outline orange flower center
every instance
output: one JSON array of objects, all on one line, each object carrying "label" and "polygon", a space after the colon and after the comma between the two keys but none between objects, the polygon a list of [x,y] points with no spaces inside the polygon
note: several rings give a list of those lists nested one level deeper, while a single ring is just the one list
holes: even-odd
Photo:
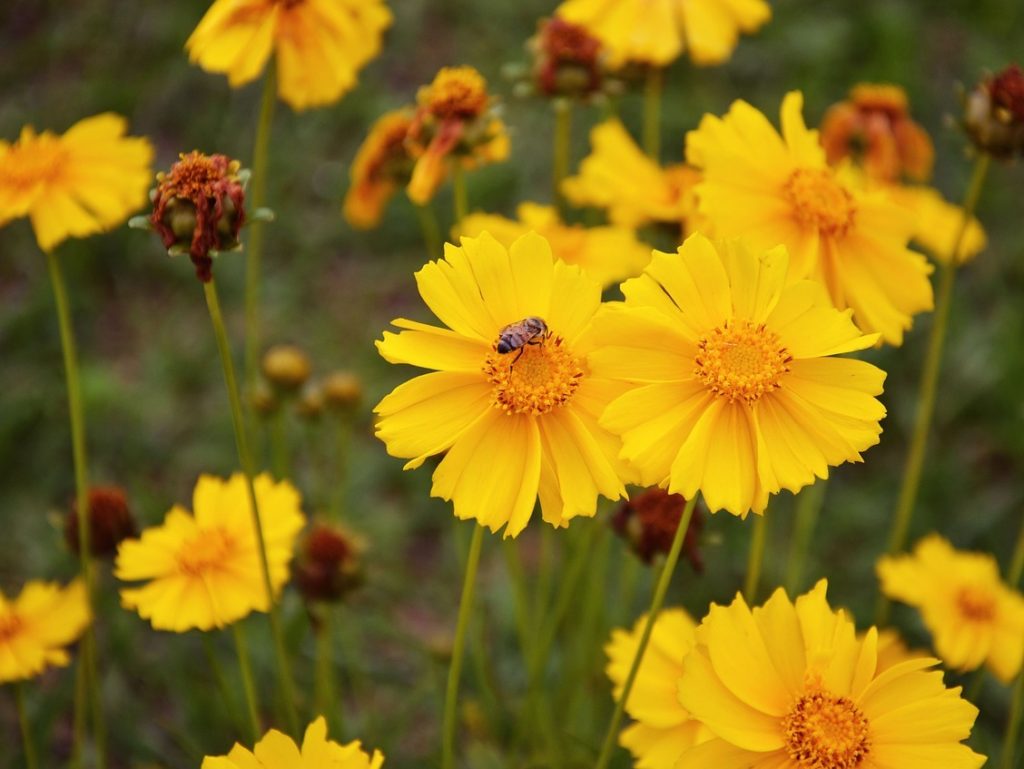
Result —
[{"label": "orange flower center", "polygon": [[712,392],[733,402],[739,399],[752,404],[763,395],[779,388],[782,377],[788,370],[792,357],[782,344],[778,336],[761,324],[756,325],[749,321],[727,321],[725,325],[717,328],[698,342],[695,375]]},{"label": "orange flower center", "polygon": [[860,766],[870,751],[869,722],[861,710],[848,698],[835,696],[823,691],[813,691],[799,699],[783,718],[782,723],[785,735],[785,746],[790,758],[800,766],[809,769],[855,769]]},{"label": "orange flower center", "polygon": [[852,196],[836,179],[832,171],[825,169],[797,169],[783,185],[784,195],[791,204],[794,217],[803,225],[816,228],[824,234],[839,236],[843,235],[852,227],[856,210]]},{"label": "orange flower center", "polygon": [[9,189],[13,188],[14,194],[25,194],[33,192],[36,188],[55,183],[60,179],[67,157],[67,153],[56,136],[45,133],[39,136],[32,134],[25,134],[20,141],[12,147],[4,159],[3,168],[0,174],[0,185]]},{"label": "orange flower center", "polygon": [[21,632],[23,625],[23,621],[21,617],[12,612],[4,615],[0,615],[0,643],[6,642],[13,638]]},{"label": "orange flower center", "polygon": [[181,547],[177,555],[177,561],[178,567],[181,572],[190,576],[202,576],[222,567],[229,558],[237,549],[237,542],[230,533],[220,528],[205,530]]},{"label": "orange flower center", "polygon": [[991,622],[996,616],[996,601],[991,592],[980,587],[974,586],[965,586],[957,594],[956,601],[960,614],[967,620],[977,622]]},{"label": "orange flower center", "polygon": [[483,367],[484,374],[492,386],[492,404],[509,415],[518,414],[542,415],[569,401],[576,392],[585,373],[581,362],[567,350],[561,337],[551,334],[537,344],[529,344],[505,354],[499,354],[496,348],[487,354]]},{"label": "orange flower center", "polygon": [[473,67],[453,67],[441,69],[432,84],[421,92],[420,103],[431,113],[439,119],[452,118],[471,119],[483,113],[487,105],[488,99],[485,79]]}]

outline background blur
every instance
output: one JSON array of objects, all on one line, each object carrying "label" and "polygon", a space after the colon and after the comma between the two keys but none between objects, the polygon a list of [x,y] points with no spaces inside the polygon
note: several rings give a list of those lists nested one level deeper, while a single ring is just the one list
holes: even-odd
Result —
[{"label": "background blur", "polygon": [[[319,373],[346,367],[362,375],[366,390],[353,449],[347,518],[370,540],[367,584],[343,609],[343,684],[349,703],[348,735],[387,752],[387,766],[419,766],[434,756],[444,672],[443,646],[453,630],[461,572],[450,506],[428,498],[430,468],[407,474],[372,436],[371,407],[410,372],[382,362],[371,344],[394,316],[427,319],[411,276],[425,258],[413,209],[396,197],[380,230],[354,233],[339,216],[349,163],[370,122],[384,110],[409,102],[442,65],[471,64],[481,69],[502,101],[512,134],[512,161],[469,175],[470,208],[511,213],[520,200],[550,201],[551,113],[548,103],[515,99],[500,73],[503,63],[525,61],[523,43],[556,4],[537,0],[391,0],[396,18],[381,56],[363,73],[360,86],[334,107],[295,114],[279,103],[273,130],[268,202],[279,218],[266,229],[264,339],[306,346]],[[230,474],[236,466],[228,408],[202,293],[187,260],[167,258],[153,236],[126,229],[60,246],[70,285],[84,378],[92,481],[125,486],[141,526],[158,522],[174,502],[188,504],[198,473]],[[785,91],[803,89],[811,125],[857,81],[892,81],[909,90],[913,113],[937,143],[936,184],[952,200],[961,196],[970,164],[954,123],[957,80],[966,84],[1024,54],[1024,6],[1017,0],[786,0],[759,35],[744,38],[725,67],[700,70],[681,60],[669,72],[664,114],[663,161],[681,160],[683,137],[704,112],[723,113],[733,99],[743,97],[775,118]],[[61,132],[82,117],[110,109],[128,116],[133,134],[152,138],[160,169],[191,148],[249,159],[261,85],[232,91],[226,81],[189,65],[182,45],[208,5],[207,0],[3,0],[0,4],[0,137],[13,141],[24,123]],[[991,246],[959,276],[932,447],[911,537],[937,528],[958,546],[992,551],[1005,567],[1024,510],[1024,237],[1024,168],[994,166],[978,210]],[[71,578],[78,566],[63,544],[61,521],[73,491],[62,365],[51,290],[29,226],[24,219],[0,230],[0,589],[15,593],[28,578]],[[223,711],[197,637],[154,633],[139,617],[118,610],[114,581],[106,574],[99,635],[115,767],[197,767],[204,753],[225,753],[237,735]],[[840,467],[829,486],[804,586],[827,573],[833,605],[849,605],[865,626],[875,599],[874,557],[882,550],[902,466],[930,317],[921,317],[902,349],[869,353],[888,373],[884,438],[860,466]],[[520,758],[502,759],[502,746],[516,743],[510,732],[488,727],[473,713],[519,709],[523,683],[501,548],[493,536],[485,542],[480,625],[487,657],[466,663],[471,766],[526,766]],[[709,600],[730,600],[744,574],[749,526],[724,513],[705,523],[703,576],[682,566],[669,599],[702,616]],[[330,431],[292,418],[289,428],[308,514],[327,503]],[[611,701],[600,658],[559,724],[581,756],[601,738]],[[69,735],[72,671],[57,671],[28,690],[39,735],[54,734],[47,765],[57,765]],[[603,622],[632,623],[649,597],[646,568],[632,598],[617,590],[637,568],[621,542],[599,534],[611,551],[611,580]],[[784,492],[772,509],[763,593],[783,579],[791,523],[791,498]],[[216,267],[223,300],[241,354],[243,256],[226,256]],[[1009,691],[989,682],[974,746],[995,753]],[[308,627],[300,600],[288,594],[285,607],[302,688],[311,692]],[[0,747],[18,744],[12,698],[0,690]],[[264,619],[251,623],[259,667],[269,687],[272,673]],[[579,108],[575,121],[574,163],[587,152],[586,130],[600,111]],[[927,642],[915,616],[898,606],[895,617],[912,641]],[[627,95],[621,113],[638,130],[639,99]],[[576,523],[565,539],[572,546],[601,521]],[[444,228],[451,223],[449,188],[435,202]],[[537,549],[538,525],[523,535],[526,556]],[[557,653],[548,675],[557,682],[566,669]],[[234,670],[227,638],[217,638],[229,670]],[[14,766],[11,750],[0,748],[0,767]]]}]

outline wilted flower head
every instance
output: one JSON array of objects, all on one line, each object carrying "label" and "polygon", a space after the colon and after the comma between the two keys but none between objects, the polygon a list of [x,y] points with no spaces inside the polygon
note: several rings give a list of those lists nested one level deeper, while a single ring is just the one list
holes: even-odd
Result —
[{"label": "wilted flower head", "polygon": [[965,102],[964,125],[971,139],[980,150],[996,157],[1007,158],[1024,153],[1024,72],[1018,64],[1012,64],[996,75],[989,77],[976,86],[967,96]]},{"label": "wilted flower head", "polygon": [[[661,488],[653,487],[623,502],[612,518],[612,525],[615,531],[626,540],[640,559],[649,565],[658,554],[667,555],[671,548],[686,502],[682,495],[669,493]],[[699,538],[704,525],[703,515],[699,509],[695,508],[682,545],[682,555],[689,560],[695,571],[703,571],[703,560],[699,547]]]},{"label": "wilted flower head", "polygon": [[311,529],[300,546],[294,570],[294,581],[299,592],[309,601],[337,601],[362,584],[364,578],[362,555],[365,550],[365,541],[341,526],[318,522]]},{"label": "wilted flower head", "polygon": [[405,108],[385,113],[373,124],[367,137],[358,150],[350,170],[350,185],[343,204],[343,213],[350,226],[359,229],[370,229],[378,225],[386,205],[398,188],[407,184],[412,176],[413,160],[406,145],[406,139],[413,122],[413,113]]},{"label": "wilted flower head", "polygon": [[32,678],[52,666],[66,666],[70,660],[66,648],[78,638],[90,622],[90,611],[84,584],[76,579],[64,589],[57,584],[36,581],[27,583],[16,598],[8,599],[0,591],[0,684]]},{"label": "wilted flower head", "polygon": [[197,277],[205,283],[212,279],[212,258],[214,253],[239,247],[239,232],[246,219],[244,206],[246,173],[241,170],[239,162],[221,154],[207,155],[195,151],[181,156],[168,172],[157,173],[158,185],[152,194],[154,207],[148,223],[157,231],[169,253],[188,253],[195,265]]},{"label": "wilted flower head", "polygon": [[[127,538],[136,536],[137,531],[135,521],[127,502],[125,492],[119,487],[94,487],[88,492],[89,548],[92,555],[98,557],[110,557],[114,555],[120,542]],[[80,542],[79,523],[80,517],[76,500],[74,501],[65,522],[65,539],[68,547],[78,555]]]},{"label": "wilted flower head", "polygon": [[557,17],[539,21],[537,34],[531,39],[529,46],[534,56],[533,71],[534,84],[538,91],[548,96],[587,96],[600,90],[603,77],[601,42],[584,27]]},{"label": "wilted flower head", "polygon": [[312,369],[312,365],[308,355],[301,347],[293,344],[279,344],[271,347],[264,353],[261,363],[262,374],[275,387],[286,392],[293,392],[302,386],[309,378]]},{"label": "wilted flower head", "polygon": [[933,144],[926,131],[910,117],[906,92],[899,86],[887,84],[859,84],[852,89],[847,100],[834,105],[826,112],[821,129],[821,141],[830,164],[835,164],[848,157],[857,161],[873,179],[896,182],[905,176],[916,181],[926,181],[931,175],[934,158]]}]

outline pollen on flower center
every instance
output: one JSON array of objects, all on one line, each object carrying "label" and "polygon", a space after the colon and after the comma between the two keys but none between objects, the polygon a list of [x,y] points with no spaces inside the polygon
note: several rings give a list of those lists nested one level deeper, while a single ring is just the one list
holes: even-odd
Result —
[{"label": "pollen on flower center", "polygon": [[448,67],[442,69],[428,88],[422,89],[419,99],[421,105],[438,118],[452,118],[471,119],[483,113],[488,103],[485,79],[473,67]]},{"label": "pollen on flower center", "polygon": [[719,327],[698,342],[695,374],[712,392],[733,402],[740,399],[752,403],[780,386],[782,376],[788,371],[792,357],[782,344],[777,334],[765,328],[763,324],[756,325],[748,321],[727,321],[725,325]]},{"label": "pollen on flower center", "polygon": [[784,194],[791,204],[795,218],[802,224],[813,227],[826,234],[837,235],[845,234],[853,224],[856,209],[851,195],[835,178],[833,172],[823,169],[799,169],[793,172],[783,187]]},{"label": "pollen on flower center", "polygon": [[226,531],[222,529],[214,529],[204,531],[182,547],[177,554],[177,563],[180,571],[191,576],[201,576],[220,566],[226,558],[235,548],[236,543],[233,537]]},{"label": "pollen on flower center", "polygon": [[49,134],[44,134],[29,141],[22,140],[23,144],[15,147],[7,154],[0,180],[5,186],[14,188],[23,194],[30,192],[37,187],[55,182],[59,178],[65,163],[67,154],[55,137]]},{"label": "pollen on flower center", "polygon": [[569,401],[576,392],[585,373],[580,361],[567,350],[561,337],[551,334],[541,344],[531,344],[511,353],[499,354],[496,347],[484,358],[483,373],[492,385],[492,404],[507,414],[526,414],[539,415],[547,413]]},{"label": "pollen on flower center", "polygon": [[961,615],[968,620],[985,622],[994,619],[996,613],[995,598],[989,591],[973,586],[965,586],[957,593],[956,602]]},{"label": "pollen on flower center", "polygon": [[855,769],[861,766],[871,749],[868,720],[861,710],[848,698],[835,696],[821,690],[810,693],[800,698],[783,718],[782,723],[785,736],[785,747],[791,759],[807,769]]}]

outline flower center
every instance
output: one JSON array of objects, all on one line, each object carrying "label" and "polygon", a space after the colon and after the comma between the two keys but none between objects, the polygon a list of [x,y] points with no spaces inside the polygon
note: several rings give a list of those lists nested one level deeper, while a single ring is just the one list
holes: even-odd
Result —
[{"label": "flower center", "polygon": [[420,92],[419,101],[429,112],[440,119],[455,118],[469,120],[483,113],[487,105],[488,99],[485,79],[473,67],[447,67],[440,71],[431,85]]},{"label": "flower center", "polygon": [[3,168],[0,172],[0,184],[8,188],[13,187],[20,194],[28,193],[38,186],[51,184],[59,179],[66,160],[66,153],[55,136],[45,133],[38,136],[26,133],[19,142],[11,148],[4,160]]},{"label": "flower center", "polygon": [[869,722],[860,709],[850,700],[844,697],[837,697],[822,691],[815,691],[800,698],[784,717],[782,723],[785,734],[785,746],[790,758],[800,766],[809,769],[855,769],[860,766],[870,751]]},{"label": "flower center", "polygon": [[182,547],[177,555],[177,563],[180,571],[191,576],[202,576],[216,570],[221,567],[237,548],[235,539],[226,531],[220,528],[216,528],[203,531]]},{"label": "flower center", "polygon": [[492,385],[492,405],[508,414],[526,414],[539,415],[547,413],[569,401],[576,392],[585,373],[580,361],[565,348],[561,337],[551,334],[537,344],[529,344],[505,354],[499,354],[496,348],[487,354],[483,366],[483,373]]},{"label": "flower center", "polygon": [[853,224],[856,209],[851,195],[835,178],[833,172],[823,169],[797,169],[783,185],[784,194],[792,206],[794,216],[801,224],[816,228],[823,233],[833,235],[844,235]]},{"label": "flower center", "polygon": [[792,357],[781,343],[777,334],[766,329],[763,323],[756,325],[748,321],[727,321],[725,325],[717,328],[698,342],[695,375],[707,387],[718,396],[725,397],[731,402],[741,399],[749,403],[755,402],[763,395],[779,388],[782,376],[788,371]]},{"label": "flower center", "polygon": [[957,606],[962,616],[968,620],[978,622],[987,622],[994,619],[996,612],[996,603],[993,595],[988,591],[975,586],[965,586],[958,592],[956,600]]},{"label": "flower center", "polygon": [[4,615],[0,615],[0,643],[6,642],[18,635],[23,626],[23,621],[19,615],[12,613]]}]

